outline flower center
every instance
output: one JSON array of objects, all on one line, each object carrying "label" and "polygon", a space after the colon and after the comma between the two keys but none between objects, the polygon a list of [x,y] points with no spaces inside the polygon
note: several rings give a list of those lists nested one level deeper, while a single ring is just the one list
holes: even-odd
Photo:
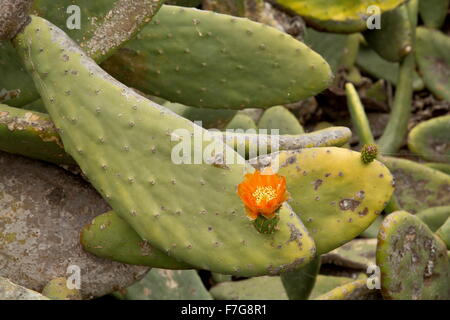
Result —
[{"label": "flower center", "polygon": [[270,186],[263,186],[265,187],[259,186],[252,194],[252,195],[255,199],[257,204],[261,204],[259,203],[264,199],[267,201],[269,201],[275,198],[276,198],[276,192],[274,188]]}]

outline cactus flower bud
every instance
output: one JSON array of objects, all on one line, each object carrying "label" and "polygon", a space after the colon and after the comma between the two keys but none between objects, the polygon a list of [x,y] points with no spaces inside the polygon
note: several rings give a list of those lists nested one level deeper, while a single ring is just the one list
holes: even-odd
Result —
[{"label": "cactus flower bud", "polygon": [[374,144],[365,144],[362,149],[361,152],[361,158],[364,164],[368,164],[372,162],[377,158],[378,152],[378,147]]}]

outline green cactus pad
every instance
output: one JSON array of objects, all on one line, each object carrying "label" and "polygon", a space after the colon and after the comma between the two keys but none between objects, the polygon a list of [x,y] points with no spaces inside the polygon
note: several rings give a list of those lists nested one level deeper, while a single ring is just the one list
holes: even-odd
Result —
[{"label": "green cactus pad", "polygon": [[402,5],[394,10],[385,13],[381,15],[381,29],[368,30],[363,33],[364,37],[371,48],[375,50],[381,57],[390,62],[400,62],[403,57],[412,51],[413,44],[412,43],[411,25],[409,19],[408,11],[406,5]]},{"label": "green cactus pad", "polygon": [[450,2],[450,0],[419,0],[420,15],[426,26],[431,28],[440,29],[442,25],[443,25],[447,15]]},{"label": "green cactus pad", "polygon": [[446,163],[450,164],[450,115],[438,117],[424,122],[422,122],[411,130],[408,137],[408,146],[410,150],[420,155],[424,159],[430,161]]},{"label": "green cactus pad", "polygon": [[450,176],[444,173],[427,167],[423,165],[409,160],[390,157],[382,157],[382,161],[390,170],[394,176],[396,186],[395,191],[395,195],[399,203],[400,207],[412,213],[416,213],[431,207],[444,206],[450,204]]},{"label": "green cactus pad", "polygon": [[383,12],[394,9],[406,0],[336,0],[331,2],[328,0],[277,0],[278,3],[302,16],[313,26],[318,29],[323,29],[327,31],[339,33],[352,33],[362,31],[367,28],[366,20],[371,14],[368,10],[369,6],[376,5]]},{"label": "green cactus pad", "polygon": [[191,107],[175,103],[167,102],[160,104],[183,117],[192,121],[201,121],[204,128],[208,129],[212,128],[217,129],[223,129],[235,116],[237,111],[233,110],[219,109],[210,109]]},{"label": "green cactus pad", "polygon": [[237,113],[233,119],[227,124],[226,129],[229,130],[235,130],[240,129],[245,130],[252,129],[256,130],[257,128],[256,124],[255,123],[251,117],[245,114],[239,113]]},{"label": "green cactus pad", "polygon": [[16,284],[3,277],[0,277],[0,300],[50,300],[47,297],[37,292]]},{"label": "green cactus pad", "polygon": [[[0,104],[0,131],[6,139],[0,141],[0,150],[58,164],[75,164],[73,158],[64,151],[60,137],[48,114],[6,106]],[[284,135],[279,137],[279,150],[293,150],[301,148],[333,146],[340,146],[348,142],[351,137],[351,131],[345,127],[333,127],[328,129],[301,135]],[[211,131],[212,135],[217,137],[243,155],[254,149],[258,154],[260,150],[271,152],[271,136],[253,134]],[[208,124],[217,123],[213,119],[219,118],[219,114],[206,118],[206,112],[221,113],[226,110],[201,109],[186,107],[189,109],[181,109],[175,108],[174,112],[193,119],[198,118],[205,120]],[[40,105],[38,100],[34,106]],[[198,109],[198,113],[191,109]],[[168,108],[172,110],[173,104]],[[183,110],[188,112],[187,116]]]},{"label": "green cactus pad", "polygon": [[[448,250],[449,249],[450,251],[450,218],[448,218],[446,222],[437,230],[436,235],[440,237],[446,244]],[[449,295],[450,297],[450,294]]]},{"label": "green cactus pad", "polygon": [[[96,43],[89,42],[102,25],[106,20],[107,13],[112,9],[117,2],[112,0],[60,0],[56,1],[50,0],[35,0],[33,4],[32,10],[34,14],[41,15],[50,20],[69,34],[71,38],[89,50],[94,49],[100,41]],[[18,57],[14,49],[9,42],[2,42],[0,45],[0,76],[0,103],[6,103],[11,106],[20,107],[39,98],[39,95],[30,76],[25,70]],[[150,17],[149,11],[156,12],[163,1],[149,1],[148,6],[149,10],[142,10],[138,14],[133,16],[134,19],[127,19],[128,23],[120,26],[109,24],[108,27],[115,32],[103,38],[115,39],[112,41],[104,41],[110,47],[103,51],[97,51],[94,58],[99,61],[104,60],[107,54],[109,54],[126,40],[120,36],[130,37],[146,22],[138,19],[137,16],[144,14],[148,17]],[[80,10],[80,29],[69,29],[67,22],[70,16],[67,11],[70,5],[77,5]],[[123,26],[127,30],[120,34]],[[138,1],[134,4],[142,4],[142,1]],[[116,17],[122,13],[116,12],[115,12]],[[155,11],[150,9],[155,7]],[[127,33],[131,31],[132,35]]]},{"label": "green cactus pad", "polygon": [[303,222],[316,242],[317,252],[321,254],[328,252],[351,240],[364,231],[376,218],[382,211],[393,193],[393,179],[388,169],[380,161],[375,161],[367,165],[362,164],[360,153],[340,148],[329,147],[331,148],[314,148],[295,151],[284,151],[264,157],[260,157],[259,161],[261,166],[276,162],[280,165],[279,174],[286,177],[287,189],[290,193],[292,198],[290,204]]},{"label": "green cactus pad", "polygon": [[116,292],[114,294],[117,298],[125,300],[212,300],[211,296],[204,286],[199,276],[195,270],[177,270],[151,269],[143,279],[127,288]]},{"label": "green cactus pad", "polygon": [[0,134],[2,138],[0,141],[0,150],[58,164],[75,164],[75,161],[65,152],[64,147],[53,123],[46,114],[10,107],[0,104]]},{"label": "green cactus pad", "polygon": [[376,256],[376,260],[381,272],[381,288],[384,299],[423,300],[429,300],[450,299],[450,269],[445,244],[418,218],[404,211],[397,211],[386,217],[380,229]]},{"label": "green cactus pad", "polygon": [[320,54],[329,64],[331,68],[334,73],[338,72],[342,66],[344,61],[347,54],[347,43],[349,36],[347,35],[324,32],[317,31],[311,28],[307,28],[306,33],[304,38],[304,42],[312,49]]},{"label": "green cactus pad", "polygon": [[326,293],[316,297],[314,300],[382,300],[377,289],[372,290],[367,287],[367,280],[363,279],[358,280],[344,284]]},{"label": "green cactus pad", "polygon": [[266,130],[274,129],[278,129],[280,135],[292,135],[303,134],[305,133],[303,128],[296,117],[286,108],[282,106],[276,106],[266,110],[263,115],[259,121],[258,126],[259,129],[268,129]]},{"label": "green cactus pad", "polygon": [[283,285],[290,300],[307,300],[312,291],[316,281],[317,275],[320,269],[321,263],[321,257],[317,257],[307,265],[301,268],[295,270],[284,272],[280,275]]},{"label": "green cactus pad", "polygon": [[375,253],[376,249],[377,241],[376,239],[355,239],[340,247],[322,256],[322,263],[334,264],[335,265],[347,268],[356,269],[365,272],[370,265],[375,265]]},{"label": "green cactus pad", "polygon": [[[109,56],[126,42],[134,37],[152,18],[158,11],[164,0],[136,0],[132,2],[125,1],[101,0],[92,1],[88,0],[61,0],[57,1],[47,0],[38,0],[33,3],[33,14],[41,16],[47,19],[59,27],[70,36],[70,38],[77,42],[90,57],[98,62],[103,60]],[[70,5],[75,5],[78,7],[80,24],[78,28],[70,27],[71,18],[75,11],[68,11]]]},{"label": "green cactus pad", "polygon": [[[244,207],[237,194],[236,186],[242,181],[246,167],[242,160],[234,151],[217,141],[198,141],[198,135],[208,133],[204,129],[137,94],[112,78],[83,53],[60,29],[43,19],[33,16],[30,24],[14,40],[19,53],[33,76],[35,83],[52,118],[60,132],[66,150],[77,162],[88,179],[115,211],[144,239],[173,257],[202,269],[220,273],[248,276],[271,274],[306,264],[315,253],[314,242],[301,222],[287,204],[280,211],[279,230],[270,236],[259,234],[245,214]],[[182,143],[180,133],[185,136],[184,142],[195,146],[192,141],[212,152],[211,146],[220,148],[213,158],[210,154],[203,164],[176,164],[172,157],[172,149]],[[237,164],[220,161],[235,155]],[[194,151],[190,150],[184,155],[192,157],[192,163],[200,159],[192,155]]]},{"label": "green cactus pad", "polygon": [[[380,57],[376,52],[366,47],[362,47],[359,52],[356,63],[359,68],[363,71],[372,76],[378,79],[383,79],[394,85],[397,85],[399,70],[399,64],[395,63],[389,62]],[[423,80],[416,71],[414,71],[413,78],[413,88],[416,92],[424,89],[425,85]]]},{"label": "green cactus pad", "polygon": [[225,282],[219,284],[213,287],[210,291],[211,295],[217,300],[288,300],[288,298],[280,278],[277,276],[274,277],[266,276],[256,277],[250,279],[237,281]]},{"label": "green cactus pad", "polygon": [[157,249],[151,246],[151,244],[144,240],[122,219],[112,211],[111,211],[94,218],[91,223],[85,226],[81,232],[80,241],[85,250],[97,256],[108,259],[129,264],[149,266],[154,268],[173,269],[191,269],[192,266],[174,259]]},{"label": "green cactus pad", "polygon": [[416,34],[417,39],[416,52],[416,59],[427,88],[436,96],[447,101],[450,101],[450,57],[448,53],[450,50],[450,37],[439,31],[422,27],[418,27]]},{"label": "green cactus pad", "polygon": [[438,207],[434,207],[423,210],[415,215],[422,220],[429,227],[431,231],[436,232],[446,221],[450,216],[450,206],[442,206]]},{"label": "green cactus pad", "polygon": [[56,278],[51,280],[43,289],[42,294],[53,300],[81,300],[82,298],[80,292],[76,289],[72,289],[68,288],[67,283],[67,278],[62,277]]},{"label": "green cactus pad", "polygon": [[120,81],[143,92],[162,97],[170,101],[196,107],[235,109],[252,108],[262,108],[297,101],[316,94],[327,88],[331,81],[332,76],[330,68],[323,58],[302,43],[274,28],[242,18],[233,17],[208,11],[164,5],[153,20],[138,36],[102,65],[105,70]]}]

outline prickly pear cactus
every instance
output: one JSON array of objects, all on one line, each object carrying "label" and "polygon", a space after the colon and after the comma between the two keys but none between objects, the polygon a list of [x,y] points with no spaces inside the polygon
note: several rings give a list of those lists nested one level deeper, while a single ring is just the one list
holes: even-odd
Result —
[{"label": "prickly pear cactus", "polygon": [[307,265],[301,268],[294,270],[285,272],[280,275],[281,280],[288,296],[290,300],[304,300],[308,299],[315,284],[318,272],[319,272],[321,264],[321,257],[317,257]]},{"label": "prickly pear cactus", "polygon": [[[213,139],[213,146],[221,147],[213,159],[210,155],[203,164],[179,165],[172,161],[172,148],[180,143],[180,134],[184,134],[188,142],[194,139],[190,134],[207,134],[203,129],[140,96],[109,76],[90,59],[59,29],[44,19],[32,16],[32,21],[15,40],[18,51],[31,74],[47,108],[61,135],[65,148],[77,162],[89,180],[112,207],[140,236],[156,247],[181,260],[200,268],[222,273],[252,276],[278,272],[305,264],[315,255],[315,245],[302,223],[286,204],[280,211],[279,230],[272,235],[259,234],[246,216],[242,203],[236,193],[236,187],[243,178],[245,165],[224,163],[216,158],[225,159],[224,153],[240,158],[230,149]],[[183,129],[183,133],[175,132],[172,128]],[[202,148],[208,147],[209,143],[203,141]],[[152,163],[159,166],[152,169]]]},{"label": "prickly pear cactus", "polygon": [[[42,15],[49,19],[70,34],[71,38],[78,42],[97,61],[103,60],[120,46],[135,35],[157,11],[163,1],[139,0],[132,3],[126,0],[115,1],[109,0],[90,1],[86,0],[62,0],[58,1],[46,0],[38,0],[36,1],[14,1],[19,4],[26,2],[33,3],[31,10],[34,14]],[[6,103],[11,106],[19,107],[38,99],[39,95],[30,76],[26,71],[15,53],[15,51],[9,42],[1,42],[0,47],[0,70],[2,74],[0,81],[0,103]],[[70,27],[77,19],[75,15],[79,9],[80,26]],[[1,12],[7,12],[6,3]]]},{"label": "prickly pear cactus", "polygon": [[416,51],[416,59],[426,85],[431,92],[438,97],[445,100],[450,101],[450,81],[449,77],[450,69],[450,58],[448,54],[450,50],[450,37],[439,31],[423,27],[418,27],[416,33],[417,43],[415,53]]},{"label": "prickly pear cactus", "polygon": [[447,255],[447,249],[443,241],[438,237],[418,218],[404,211],[399,211],[389,215],[384,220],[378,235],[378,241],[376,261],[381,271],[381,291],[385,299],[400,299],[425,300],[430,299],[445,300],[450,298],[450,270]]},{"label": "prickly pear cactus", "polygon": [[[192,106],[214,108],[239,109],[255,107],[262,108],[297,101],[320,92],[328,86],[332,76],[330,68],[323,58],[302,43],[276,29],[246,19],[183,7],[163,6],[148,27],[144,28],[138,36],[102,65],[107,72],[125,84],[137,88],[143,92],[162,97],[170,101]],[[176,35],[177,41],[172,41]]]},{"label": "prickly pear cactus", "polygon": [[438,117],[421,123],[412,130],[411,131],[408,137],[408,146],[410,150],[418,154],[426,160],[436,162],[450,163],[450,115]]},{"label": "prickly pear cactus", "polygon": [[450,2],[449,0],[429,0],[425,1],[419,1],[420,7],[420,15],[422,19],[427,27],[439,29],[443,24],[447,15]]},{"label": "prickly pear cactus", "polygon": [[237,113],[233,119],[227,124],[226,129],[231,131],[240,129],[246,131],[244,130],[252,129],[256,131],[257,127],[255,123],[251,117],[245,114],[239,113]]},{"label": "prickly pear cactus", "polygon": [[390,170],[394,176],[396,185],[395,191],[395,195],[401,207],[411,213],[416,213],[419,211],[424,210],[430,207],[445,206],[450,203],[450,176],[444,173],[427,167],[423,165],[409,160],[390,157],[383,157],[382,161]]},{"label": "prickly pear cactus", "polygon": [[[317,246],[317,252],[321,254],[330,251],[351,240],[364,231],[376,218],[382,211],[393,193],[393,179],[388,169],[381,163],[376,160],[367,165],[362,163],[360,153],[344,149],[330,147],[332,148],[314,148],[295,151],[284,151],[260,158],[259,162],[261,166],[275,164],[280,166],[278,173],[286,177],[287,187],[292,197],[291,206],[307,227]],[[320,168],[316,164],[320,162]]]},{"label": "prickly pear cactus", "polygon": [[[41,113],[10,107],[0,104],[0,135],[3,137],[0,140],[0,150],[58,164],[75,164],[75,162],[65,151],[61,140],[53,124],[48,115]],[[21,143],[21,141],[26,141],[26,143]]]}]

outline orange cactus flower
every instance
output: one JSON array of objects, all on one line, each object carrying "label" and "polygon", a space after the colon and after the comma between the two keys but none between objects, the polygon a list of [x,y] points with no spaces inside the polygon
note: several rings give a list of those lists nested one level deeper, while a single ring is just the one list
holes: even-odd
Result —
[{"label": "orange cactus flower", "polygon": [[245,205],[248,217],[254,221],[260,214],[269,219],[273,218],[283,202],[287,200],[289,196],[286,190],[286,182],[285,177],[272,173],[271,169],[267,169],[270,170],[263,173],[257,170],[252,174],[246,174],[243,182],[238,185],[238,194]]}]

